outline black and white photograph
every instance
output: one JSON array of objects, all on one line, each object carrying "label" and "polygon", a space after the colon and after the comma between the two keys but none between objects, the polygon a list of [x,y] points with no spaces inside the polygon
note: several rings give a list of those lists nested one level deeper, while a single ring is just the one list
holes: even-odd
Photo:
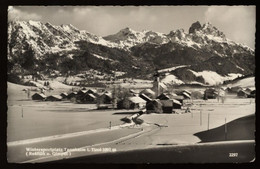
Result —
[{"label": "black and white photograph", "polygon": [[7,34],[7,126],[6,130],[7,162],[16,164],[25,163],[119,163],[150,164],[157,163],[174,164],[193,163],[197,164],[212,163],[251,163],[255,161],[255,134],[256,94],[255,77],[256,5],[247,5],[219,6],[215,5],[181,6],[176,5],[126,6],[96,6],[92,5],[76,6],[30,6],[8,5]]}]

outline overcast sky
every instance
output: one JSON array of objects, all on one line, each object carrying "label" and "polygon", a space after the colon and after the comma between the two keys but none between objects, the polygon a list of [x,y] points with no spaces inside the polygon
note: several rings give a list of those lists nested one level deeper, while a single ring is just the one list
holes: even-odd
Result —
[{"label": "overcast sky", "polygon": [[8,20],[33,20],[45,22],[49,22],[54,25],[71,24],[81,30],[86,30],[91,33],[95,34],[99,36],[104,36],[115,33],[124,28],[129,27],[134,30],[138,31],[147,30],[151,30],[168,34],[171,30],[182,29],[187,33],[192,23],[198,21],[202,24],[209,22],[211,23],[226,35],[226,37],[240,43],[245,44],[254,49],[255,43],[255,24],[256,20],[255,13],[255,6],[136,6],[123,6],[125,7],[118,6],[112,7],[114,6],[9,6],[8,11],[9,13]]}]

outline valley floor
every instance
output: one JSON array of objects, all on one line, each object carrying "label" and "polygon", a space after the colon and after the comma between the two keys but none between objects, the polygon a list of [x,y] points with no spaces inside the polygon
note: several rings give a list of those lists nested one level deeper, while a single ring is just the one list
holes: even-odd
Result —
[{"label": "valley floor", "polygon": [[[66,101],[58,102],[38,102],[28,99],[26,93],[22,91],[23,87],[18,85],[16,86],[9,85],[8,92],[8,103],[7,121],[8,125],[7,130],[8,161],[16,163],[31,162],[42,162],[60,160],[66,158],[84,157],[91,155],[107,153],[124,152],[131,150],[145,150],[172,145],[177,146],[191,145],[203,142],[205,138],[197,133],[210,131],[227,123],[227,134],[228,138],[232,133],[241,134],[230,129],[232,121],[246,116],[255,114],[255,104],[254,99],[240,99],[230,95],[223,104],[215,100],[192,100],[191,113],[184,113],[185,109],[176,111],[179,114],[144,114],[139,117],[145,121],[142,125],[124,124],[120,119],[124,117],[130,116],[138,111],[136,110],[94,110],[97,106],[89,104],[74,104]],[[36,152],[27,148],[44,148],[49,150],[42,151],[38,150]],[[79,151],[66,151],[70,148],[79,148]],[[248,127],[244,122],[238,124],[246,129]],[[215,133],[223,136],[224,131]],[[243,140],[253,140],[251,137]],[[62,151],[54,150],[50,149],[61,149]],[[251,127],[249,132],[254,132]],[[210,140],[214,142],[220,140]],[[110,129],[110,121],[112,126]]]}]

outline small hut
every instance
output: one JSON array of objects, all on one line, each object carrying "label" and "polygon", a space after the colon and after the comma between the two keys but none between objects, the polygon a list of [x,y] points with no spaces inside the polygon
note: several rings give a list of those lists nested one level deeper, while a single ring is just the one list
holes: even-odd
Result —
[{"label": "small hut", "polygon": [[63,98],[59,95],[53,95],[49,96],[44,100],[49,101],[61,101],[62,99]]},{"label": "small hut", "polygon": [[34,93],[36,94],[32,95],[32,100],[45,100],[47,96],[41,93],[40,94],[38,93]]}]

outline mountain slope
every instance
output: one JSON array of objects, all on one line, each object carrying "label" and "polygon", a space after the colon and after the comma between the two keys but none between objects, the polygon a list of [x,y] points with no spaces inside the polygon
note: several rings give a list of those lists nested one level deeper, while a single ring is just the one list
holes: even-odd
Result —
[{"label": "mountain slope", "polygon": [[[204,71],[216,73],[222,77],[227,77],[231,74],[245,75],[254,73],[255,66],[254,51],[248,47],[234,42],[226,38],[225,34],[209,23],[202,25],[198,22],[193,23],[187,34],[183,29],[172,31],[166,34],[150,31],[135,31],[129,28],[122,29],[116,34],[100,37],[83,30],[79,30],[72,25],[64,25],[56,26],[49,23],[43,23],[36,21],[17,21],[8,23],[8,73],[38,73],[47,75],[54,71],[58,71],[64,75],[69,73],[74,74],[91,69],[99,70],[100,72],[111,73],[116,71],[127,72],[124,77],[151,78],[155,69],[165,69],[176,78],[168,78],[175,79],[188,83],[193,82],[205,83],[208,81],[202,76],[195,76]],[[166,69],[172,67],[187,65],[190,66],[178,67],[178,69]]]}]

